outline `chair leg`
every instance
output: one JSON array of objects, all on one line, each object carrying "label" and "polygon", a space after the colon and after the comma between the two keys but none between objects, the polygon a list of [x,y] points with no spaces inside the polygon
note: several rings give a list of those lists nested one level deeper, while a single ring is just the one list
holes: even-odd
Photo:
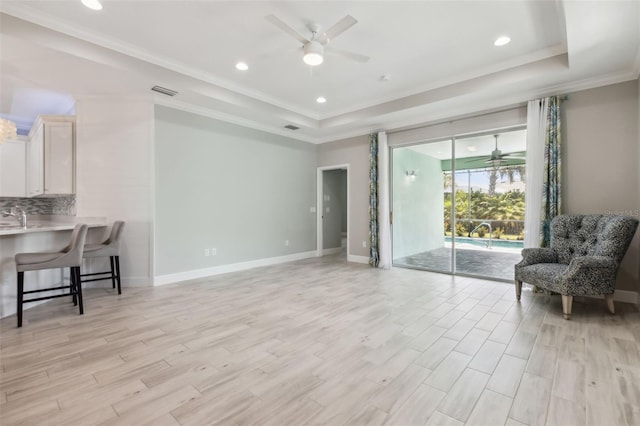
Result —
[{"label": "chair leg", "polygon": [[17,283],[17,327],[22,327],[23,307],[24,282],[24,272],[18,272]]},{"label": "chair leg", "polygon": [[611,314],[615,314],[615,309],[614,305],[613,294],[609,294],[604,296],[606,303],[608,309]]},{"label": "chair leg", "polygon": [[110,261],[111,272],[112,288],[115,289],[116,287],[116,277],[114,261],[114,256],[111,256],[109,257]]},{"label": "chair leg", "polygon": [[118,294],[121,294],[121,284],[120,271],[119,256],[114,256],[116,270],[117,286],[118,290]]},{"label": "chair leg", "polygon": [[563,316],[565,320],[569,320],[571,316],[573,297],[574,296],[568,295],[562,295],[561,298],[562,298]]},{"label": "chair leg", "polygon": [[521,300],[522,282],[523,281],[516,280],[515,283],[515,288],[517,301],[519,301]]},{"label": "chair leg", "polygon": [[82,286],[82,283],[80,273],[80,267],[73,267],[74,272],[75,276],[76,289],[79,308],[79,313],[81,316],[84,312],[83,305]]}]

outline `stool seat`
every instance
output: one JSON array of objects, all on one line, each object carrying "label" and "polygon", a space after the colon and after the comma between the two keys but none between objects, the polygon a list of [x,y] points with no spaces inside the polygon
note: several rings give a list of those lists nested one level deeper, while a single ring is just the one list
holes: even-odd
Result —
[{"label": "stool seat", "polygon": [[40,253],[19,253],[15,255],[15,259],[18,271],[49,269],[57,268],[60,266],[54,266],[56,260],[60,260],[66,253],[62,252],[54,252],[48,253],[42,252]]},{"label": "stool seat", "polygon": [[[32,302],[66,296],[72,296],[74,304],[79,305],[79,313],[83,315],[83,307],[80,268],[82,260],[84,244],[88,228],[86,224],[77,224],[72,232],[70,244],[58,252],[47,252],[19,253],[15,255],[16,270],[18,275],[17,286],[17,319],[18,327],[22,327],[23,307],[24,303]],[[24,291],[24,272],[50,269],[67,268],[71,270],[69,286],[61,286]],[[25,294],[37,293],[52,290],[68,290],[70,292],[28,299],[24,299]]]}]

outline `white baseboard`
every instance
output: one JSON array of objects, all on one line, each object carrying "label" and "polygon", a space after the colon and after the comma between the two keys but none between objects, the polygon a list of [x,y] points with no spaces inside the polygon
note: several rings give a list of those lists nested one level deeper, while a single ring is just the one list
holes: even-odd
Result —
[{"label": "white baseboard", "polygon": [[366,264],[370,263],[369,262],[369,257],[364,256],[352,255],[348,255],[347,257],[347,261],[350,262]]},{"label": "white baseboard", "polygon": [[184,281],[203,278],[222,274],[250,269],[258,267],[274,265],[299,260],[316,257],[317,251],[311,251],[282,256],[224,265],[200,269],[165,275],[155,276],[153,280],[153,286],[159,286]]},{"label": "white baseboard", "polygon": [[337,248],[333,248],[323,249],[322,254],[323,256],[326,255],[338,254],[339,253],[342,251],[342,247],[335,247]]}]

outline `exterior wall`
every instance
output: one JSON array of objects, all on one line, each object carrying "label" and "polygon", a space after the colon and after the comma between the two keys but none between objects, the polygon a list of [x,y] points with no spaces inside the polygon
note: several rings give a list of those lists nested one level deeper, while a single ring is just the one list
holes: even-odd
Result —
[{"label": "exterior wall", "polygon": [[[393,186],[393,259],[416,254],[444,246],[443,231],[443,223],[444,199],[443,195],[444,179],[440,160],[417,152],[408,148],[398,148],[393,150],[392,166]],[[405,174],[407,170],[416,171],[416,176],[412,177]]]}]

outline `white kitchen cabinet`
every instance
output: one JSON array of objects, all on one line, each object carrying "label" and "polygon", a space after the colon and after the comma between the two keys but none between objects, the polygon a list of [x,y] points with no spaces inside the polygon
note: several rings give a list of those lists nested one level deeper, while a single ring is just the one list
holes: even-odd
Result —
[{"label": "white kitchen cabinet", "polygon": [[75,194],[75,121],[73,116],[40,116],[31,131],[28,152],[28,196],[45,196]]},{"label": "white kitchen cabinet", "polygon": [[0,145],[0,197],[26,197],[26,157],[27,139],[23,137],[19,137],[19,139],[13,140],[9,140],[5,143]]},{"label": "white kitchen cabinet", "polygon": [[34,131],[30,132],[30,136],[27,148],[27,196],[30,197],[42,195],[44,191],[44,165],[43,161],[44,155],[44,130],[42,124]]}]

